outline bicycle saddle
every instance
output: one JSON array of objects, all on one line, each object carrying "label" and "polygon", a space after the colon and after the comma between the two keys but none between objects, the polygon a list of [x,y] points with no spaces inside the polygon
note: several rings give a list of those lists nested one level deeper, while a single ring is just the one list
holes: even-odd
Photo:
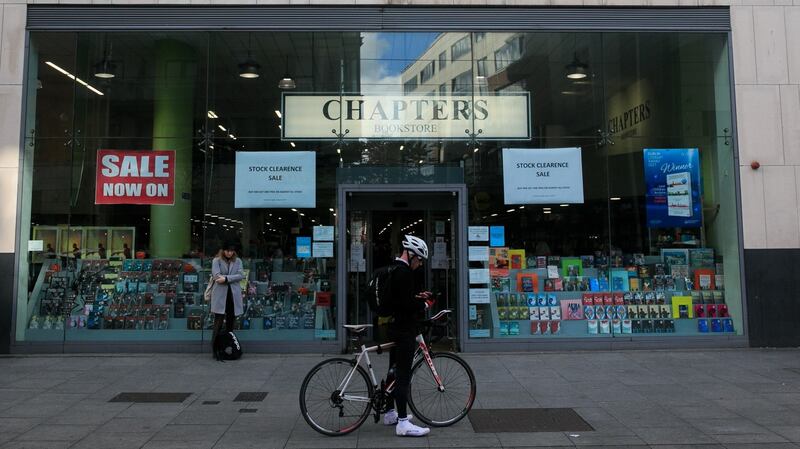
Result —
[{"label": "bicycle saddle", "polygon": [[373,327],[373,325],[371,324],[366,324],[352,325],[345,324],[343,327],[354,333],[359,333],[363,332],[368,328]]}]

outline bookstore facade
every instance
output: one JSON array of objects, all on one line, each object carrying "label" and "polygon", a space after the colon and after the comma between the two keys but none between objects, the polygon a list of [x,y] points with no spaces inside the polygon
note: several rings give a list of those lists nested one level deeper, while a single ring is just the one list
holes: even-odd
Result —
[{"label": "bookstore facade", "polygon": [[[252,351],[338,351],[347,343],[341,324],[374,321],[362,295],[371,271],[392,261],[403,233],[425,238],[432,252],[417,281],[438,295],[437,307],[454,309],[453,325],[441,336],[462,351],[565,347],[746,345],[729,33],[728,9],[661,10],[666,14],[620,9],[620,20],[590,21],[585,9],[561,9],[564,31],[553,28],[537,9],[519,9],[503,19],[490,9],[466,9],[462,24],[437,25],[430,15],[448,13],[445,8],[141,8],[126,26],[109,25],[131,16],[118,7],[73,8],[67,17],[59,7],[29,8],[25,81],[19,246],[17,281],[12,350],[73,351],[124,350],[201,350],[209,343],[211,319],[203,298],[213,258],[222,246],[235,245],[244,263],[244,313],[236,322],[237,335]],[[300,16],[303,28],[285,25]]]}]

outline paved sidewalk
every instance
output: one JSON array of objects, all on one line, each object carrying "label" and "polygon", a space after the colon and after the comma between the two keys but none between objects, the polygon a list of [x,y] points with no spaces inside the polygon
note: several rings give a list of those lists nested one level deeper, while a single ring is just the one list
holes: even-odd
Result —
[{"label": "paved sidewalk", "polygon": [[[322,356],[247,355],[238,362],[216,363],[207,355],[133,355],[0,357],[0,448],[226,448],[544,447],[701,448],[800,448],[800,350],[737,350],[635,351],[464,355],[476,373],[478,390],[475,408],[571,407],[594,427],[596,431],[531,433],[475,433],[468,418],[449,428],[433,429],[429,437],[416,439],[394,437],[392,429],[368,422],[358,431],[346,437],[328,438],[313,432],[300,416],[297,396],[303,376]],[[193,393],[181,404],[109,403],[109,399],[121,392],[180,392]],[[232,402],[239,392],[268,391],[264,402]],[[378,373],[385,372],[386,356],[379,356]]]}]

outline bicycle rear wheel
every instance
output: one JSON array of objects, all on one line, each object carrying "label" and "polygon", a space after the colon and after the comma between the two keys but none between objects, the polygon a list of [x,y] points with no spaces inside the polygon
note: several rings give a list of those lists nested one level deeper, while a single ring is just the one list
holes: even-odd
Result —
[{"label": "bicycle rear wheel", "polygon": [[414,415],[429,426],[442,427],[452,425],[467,415],[474,402],[476,391],[476,387],[474,375],[470,367],[459,357],[451,353],[436,353],[431,355],[433,365],[440,379],[445,391],[440,391],[433,374],[424,357],[417,360],[412,369],[409,391],[409,405]]},{"label": "bicycle rear wheel", "polygon": [[340,397],[339,386],[353,368],[354,361],[342,358],[336,358],[323,361],[314,367],[307,375],[303,381],[299,396],[301,412],[307,423],[315,430],[325,435],[332,436],[338,436],[347,434],[358,428],[367,418],[371,410],[371,401],[374,389],[364,369],[359,365],[345,389],[345,398]]}]

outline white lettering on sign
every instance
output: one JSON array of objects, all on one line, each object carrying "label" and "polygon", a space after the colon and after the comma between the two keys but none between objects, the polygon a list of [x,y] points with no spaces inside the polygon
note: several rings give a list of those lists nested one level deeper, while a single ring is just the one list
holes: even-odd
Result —
[{"label": "white lettering on sign", "polygon": [[122,162],[117,155],[111,154],[102,156],[101,161],[102,168],[101,172],[103,176],[110,177],[158,177],[165,178],[169,176],[168,156],[154,156],[154,171],[151,171],[150,164],[150,156],[123,156]]}]

